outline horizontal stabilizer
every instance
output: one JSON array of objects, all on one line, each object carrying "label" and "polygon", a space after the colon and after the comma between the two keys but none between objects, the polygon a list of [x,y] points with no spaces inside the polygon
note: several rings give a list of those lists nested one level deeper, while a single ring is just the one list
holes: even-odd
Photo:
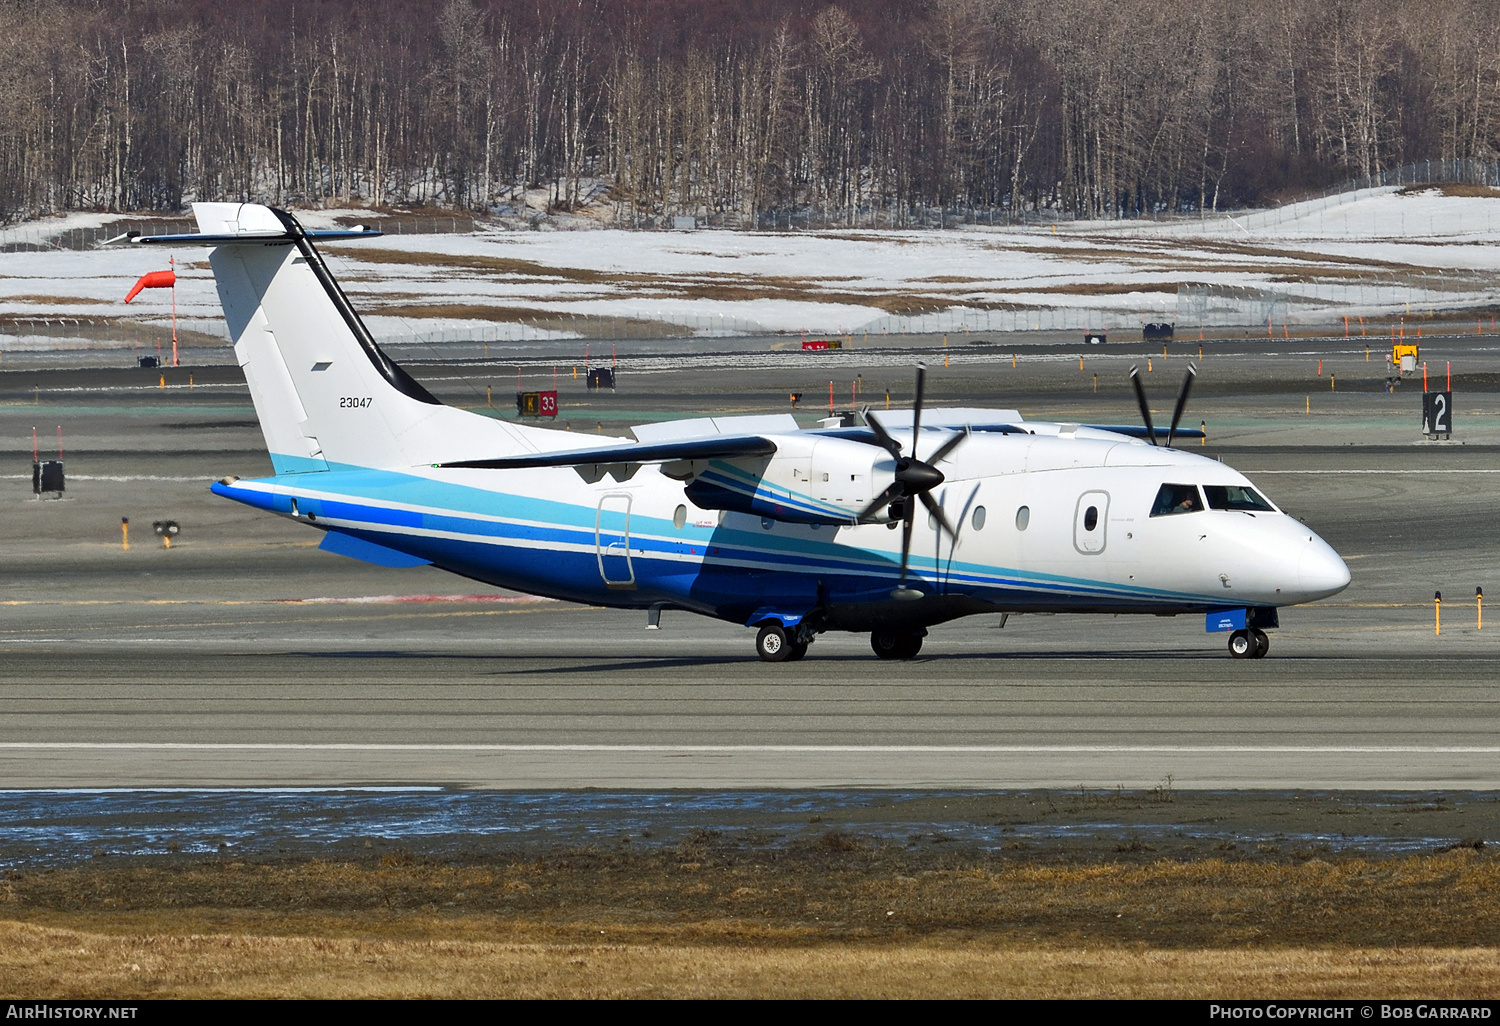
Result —
[{"label": "horizontal stabilizer", "polygon": [[777,445],[770,439],[759,436],[710,436],[672,442],[615,445],[579,450],[570,450],[494,459],[474,460],[435,464],[439,468],[492,469],[514,469],[586,466],[590,465],[659,463],[686,460],[705,460],[772,456],[777,452]]},{"label": "horizontal stabilizer", "polygon": [[[249,232],[233,234],[217,234],[191,233],[151,236],[136,236],[128,240],[137,244],[182,245],[257,245],[295,242],[295,238],[287,232]],[[384,234],[379,229],[360,228],[345,230],[306,230],[303,234],[308,238],[318,241],[377,237]]]},{"label": "horizontal stabilizer", "polygon": [[353,558],[379,566],[390,568],[406,568],[429,565],[431,561],[334,530],[327,531],[319,547],[324,551]]}]

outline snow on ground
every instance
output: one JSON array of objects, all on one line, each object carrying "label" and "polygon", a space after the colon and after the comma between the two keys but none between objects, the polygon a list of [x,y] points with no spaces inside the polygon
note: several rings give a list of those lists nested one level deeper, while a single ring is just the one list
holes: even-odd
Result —
[{"label": "snow on ground", "polygon": [[[944,231],[678,232],[486,230],[464,235],[403,235],[324,246],[330,263],[378,337],[488,339],[642,335],[666,323],[678,334],[716,335],[773,332],[839,333],[1138,326],[1145,321],[1191,322],[1192,310],[1179,305],[1178,286],[1208,286],[1224,294],[1277,297],[1276,308],[1234,299],[1218,303],[1220,323],[1264,323],[1267,308],[1280,320],[1328,323],[1343,315],[1478,309],[1500,303],[1500,195],[1448,195],[1441,189],[1381,188],[1282,207],[1200,220],[1083,222],[1050,228],[975,228]],[[122,245],[102,250],[0,253],[0,333],[0,349],[29,329],[9,326],[16,318],[124,318],[164,324],[170,313],[170,291],[145,291],[127,308],[122,298],[139,275],[165,267],[169,252]],[[210,328],[220,311],[204,253],[185,246],[178,251],[177,309],[188,327]],[[117,217],[94,214],[45,219],[18,231],[98,227]],[[332,226],[336,217],[360,217],[359,210],[299,213],[310,227]]]}]

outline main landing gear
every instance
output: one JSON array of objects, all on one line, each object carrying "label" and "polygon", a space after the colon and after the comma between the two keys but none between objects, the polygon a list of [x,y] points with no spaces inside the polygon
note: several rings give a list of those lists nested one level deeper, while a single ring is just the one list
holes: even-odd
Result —
[{"label": "main landing gear", "polygon": [[778,625],[772,624],[761,628],[756,638],[756,650],[761,660],[768,662],[780,662],[800,660],[807,654],[809,642],[797,640],[796,635]]},{"label": "main landing gear", "polygon": [[1228,647],[1231,655],[1237,659],[1259,659],[1265,656],[1269,648],[1269,639],[1264,631],[1254,628],[1233,631],[1228,638]]},{"label": "main landing gear", "polygon": [[915,657],[921,649],[925,631],[884,629],[871,632],[871,646],[876,655],[882,659],[895,660],[909,660]]}]

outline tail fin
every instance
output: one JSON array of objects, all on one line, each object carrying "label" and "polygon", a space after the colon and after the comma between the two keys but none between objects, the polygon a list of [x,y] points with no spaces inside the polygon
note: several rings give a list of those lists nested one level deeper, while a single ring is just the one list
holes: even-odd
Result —
[{"label": "tail fin", "polygon": [[536,451],[523,430],[494,419],[444,406],[378,347],[299,223],[289,213],[254,204],[196,203],[193,210],[201,232],[221,242],[209,254],[218,292],[277,474],[327,470],[330,464],[393,469],[453,460],[452,453],[510,455]]}]

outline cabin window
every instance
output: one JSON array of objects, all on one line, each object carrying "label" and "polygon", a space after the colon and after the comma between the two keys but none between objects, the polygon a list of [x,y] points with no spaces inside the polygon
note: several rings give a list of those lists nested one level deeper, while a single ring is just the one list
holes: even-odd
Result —
[{"label": "cabin window", "polygon": [[771,517],[762,517],[760,522],[763,529],[766,530],[771,530],[775,522]]},{"label": "cabin window", "polygon": [[1025,531],[1029,525],[1030,511],[1028,506],[1022,505],[1017,511],[1015,518],[1015,524],[1018,531]]},{"label": "cabin window", "polygon": [[1151,510],[1151,517],[1196,512],[1204,508],[1196,486],[1188,484],[1168,484],[1161,485]]},{"label": "cabin window", "polygon": [[1093,532],[1098,526],[1098,508],[1095,506],[1089,506],[1085,512],[1083,522],[1084,530],[1087,532]]},{"label": "cabin window", "polygon": [[975,531],[981,530],[984,526],[986,518],[986,510],[984,506],[977,506],[973,512],[971,519],[972,526]]},{"label": "cabin window", "polygon": [[1275,512],[1270,503],[1254,489],[1246,486],[1204,486],[1203,491],[1210,509],[1214,509],[1262,512]]},{"label": "cabin window", "polygon": [[687,514],[685,505],[680,504],[676,508],[673,515],[673,523],[674,527],[680,530],[685,526]]}]

